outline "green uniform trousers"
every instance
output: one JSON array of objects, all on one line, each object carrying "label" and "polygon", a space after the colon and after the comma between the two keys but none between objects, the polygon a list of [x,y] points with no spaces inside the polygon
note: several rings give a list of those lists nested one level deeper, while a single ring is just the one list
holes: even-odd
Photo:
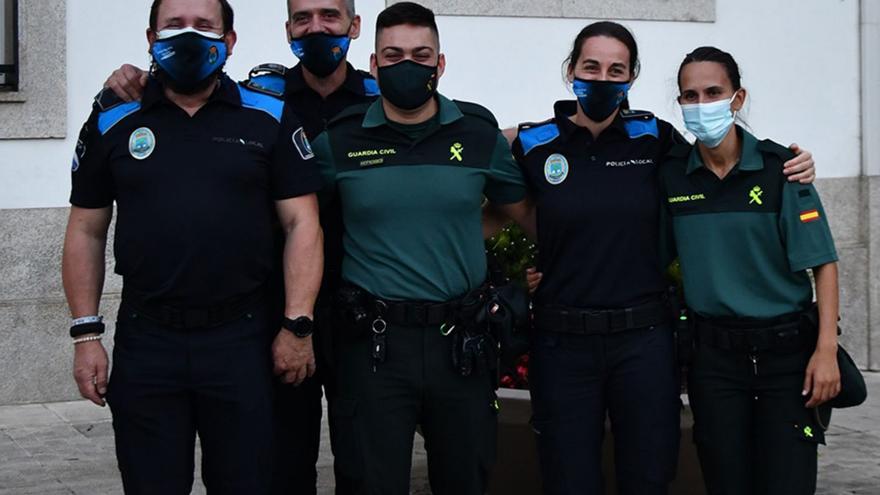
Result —
[{"label": "green uniform trousers", "polygon": [[431,490],[434,495],[482,495],[486,489],[489,471],[495,458],[497,420],[495,406],[494,377],[485,371],[464,377],[454,370],[451,361],[451,338],[442,336],[438,326],[404,327],[389,324],[386,334],[386,357],[384,362],[374,363],[372,356],[372,333],[357,335],[352,331],[338,333],[334,343],[336,367],[336,396],[330,404],[330,413],[335,423],[333,446],[338,494],[408,495],[414,434],[419,425],[425,441]]},{"label": "green uniform trousers", "polygon": [[813,348],[780,352],[763,352],[753,356],[744,353],[724,350],[705,345],[698,345],[689,379],[689,396],[694,418],[694,436],[708,493],[712,495],[806,495],[815,493],[817,470],[817,445],[824,442],[824,433],[814,418],[813,410],[804,407],[805,399],[801,394],[806,367],[813,352]]}]

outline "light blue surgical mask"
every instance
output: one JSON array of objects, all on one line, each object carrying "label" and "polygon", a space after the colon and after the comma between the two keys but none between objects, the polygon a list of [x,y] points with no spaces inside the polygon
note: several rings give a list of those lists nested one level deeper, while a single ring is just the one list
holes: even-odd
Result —
[{"label": "light blue surgical mask", "polygon": [[723,140],[727,135],[735,120],[735,113],[731,109],[731,104],[736,96],[736,92],[729,100],[724,100],[708,103],[681,105],[682,114],[686,129],[690,132],[703,144],[709,148],[715,148],[720,145]]}]

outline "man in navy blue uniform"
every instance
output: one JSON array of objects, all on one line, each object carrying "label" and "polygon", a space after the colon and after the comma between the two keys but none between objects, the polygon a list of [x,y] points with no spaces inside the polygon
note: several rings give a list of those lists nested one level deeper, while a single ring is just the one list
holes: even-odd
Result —
[{"label": "man in navy blue uniform", "polygon": [[[373,101],[379,94],[377,83],[368,72],[355,69],[347,60],[349,44],[360,36],[361,18],[355,13],[355,0],[287,0],[288,14],[285,27],[291,50],[300,62],[291,68],[276,64],[262,64],[252,69],[247,85],[251,90],[282,98],[300,119],[307,137],[313,139],[326,129],[327,124],[345,108]],[[275,480],[275,493],[284,494],[294,493],[307,495],[316,493],[317,469],[322,411],[322,383],[330,388],[332,319],[331,302],[341,277],[342,243],[342,220],[338,201],[332,201],[322,205],[320,216],[324,237],[324,274],[317,309],[315,341],[318,372],[299,383],[277,383],[276,408],[279,417]],[[141,98],[148,73],[126,63],[107,79],[106,87],[125,101],[135,101]],[[331,400],[332,392],[328,387],[327,396]]]},{"label": "man in navy blue uniform", "polygon": [[[118,460],[126,493],[190,493],[193,480],[193,453],[196,432],[203,448],[203,478],[210,493],[250,494],[269,493],[273,454],[272,373],[288,383],[298,383],[315,372],[310,333],[313,308],[321,279],[322,242],[315,193],[321,186],[305,131],[282,100],[234,83],[221,71],[236,42],[232,9],[226,0],[154,0],[147,34],[154,63],[140,102],[124,102],[108,91],[102,92],[79,138],[73,163],[71,207],[63,261],[64,286],[74,321],[70,331],[75,343],[74,375],[81,394],[101,406],[107,400],[112,410]],[[115,243],[116,272],[123,276],[123,293],[116,328],[113,372],[107,385],[108,358],[100,340],[103,327],[98,311],[104,276],[104,249],[115,202],[117,209]],[[284,230],[284,308],[281,316],[267,294],[276,266],[273,226],[278,218]]]}]

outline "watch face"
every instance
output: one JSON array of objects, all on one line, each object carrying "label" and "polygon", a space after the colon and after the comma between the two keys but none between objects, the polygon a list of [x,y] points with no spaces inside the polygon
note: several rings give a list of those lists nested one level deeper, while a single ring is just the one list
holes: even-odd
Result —
[{"label": "watch face", "polygon": [[283,327],[290,331],[295,335],[302,338],[312,335],[313,329],[313,323],[311,319],[305,316],[301,316],[293,320],[285,318]]}]

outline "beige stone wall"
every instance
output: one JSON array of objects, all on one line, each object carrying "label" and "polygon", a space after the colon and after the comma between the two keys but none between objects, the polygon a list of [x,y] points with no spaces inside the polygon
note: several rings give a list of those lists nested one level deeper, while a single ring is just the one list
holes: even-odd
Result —
[{"label": "beige stone wall", "polygon": [[0,139],[65,138],[67,131],[66,0],[19,0],[19,92],[0,92]]},{"label": "beige stone wall", "polygon": [[[419,2],[439,15],[569,18],[694,21],[710,22],[715,20],[715,0],[521,0],[423,0]],[[386,5],[397,4],[397,0],[386,0]]]}]

